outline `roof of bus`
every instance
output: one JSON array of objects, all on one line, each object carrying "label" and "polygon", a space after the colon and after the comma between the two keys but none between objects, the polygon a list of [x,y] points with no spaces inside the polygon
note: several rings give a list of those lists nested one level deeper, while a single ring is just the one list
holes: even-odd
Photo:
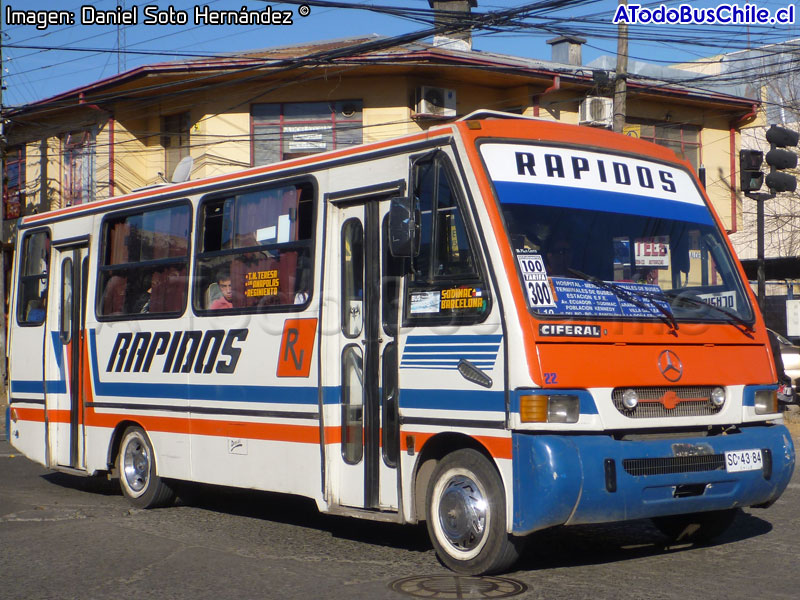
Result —
[{"label": "roof of bus", "polygon": [[456,122],[434,127],[426,131],[385,141],[365,144],[347,149],[335,150],[246,169],[232,173],[178,183],[143,188],[127,194],[99,201],[57,209],[49,212],[23,217],[18,224],[20,229],[55,218],[62,218],[68,215],[76,216],[111,205],[146,199],[188,190],[194,190],[223,183],[247,179],[256,176],[307,166],[312,168],[326,162],[411,143],[459,133],[468,145],[482,138],[493,138],[576,144],[583,146],[646,156],[657,160],[677,163],[688,166],[687,162],[680,159],[668,148],[620,134],[613,133],[607,130],[511,115],[503,115],[490,111],[477,111]]},{"label": "roof of bus", "polygon": [[475,125],[468,114],[461,122],[456,123],[466,141],[487,137],[513,139],[526,139],[530,141],[564,143],[641,155],[658,160],[688,165],[689,163],[681,159],[669,148],[633,137],[612,132],[606,129],[575,125],[541,119],[526,118],[514,119],[505,118],[480,120],[480,126]]}]

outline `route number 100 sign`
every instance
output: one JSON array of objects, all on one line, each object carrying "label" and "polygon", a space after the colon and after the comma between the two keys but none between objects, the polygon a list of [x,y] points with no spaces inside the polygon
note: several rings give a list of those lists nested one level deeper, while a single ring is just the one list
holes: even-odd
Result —
[{"label": "route number 100 sign", "polygon": [[535,254],[528,254],[526,255],[517,255],[518,260],[528,298],[529,304],[532,308],[552,307],[556,306],[551,287],[548,281],[545,266],[541,255]]}]

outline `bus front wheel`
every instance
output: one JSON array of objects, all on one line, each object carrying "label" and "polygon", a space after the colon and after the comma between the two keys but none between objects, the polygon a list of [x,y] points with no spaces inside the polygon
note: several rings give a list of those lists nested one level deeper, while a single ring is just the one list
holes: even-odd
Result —
[{"label": "bus front wheel", "polygon": [[139,508],[151,508],[169,505],[174,499],[174,492],[166,482],[156,474],[156,468],[153,449],[148,437],[143,429],[137,426],[131,426],[126,429],[123,435],[118,454],[117,465],[122,491],[130,503]]},{"label": "bus front wheel", "polygon": [[672,515],[652,518],[652,522],[658,530],[668,538],[670,543],[689,543],[704,544],[723,534],[731,525],[742,509],[736,508],[696,513]]},{"label": "bus front wheel", "polygon": [[462,449],[445,456],[434,469],[428,485],[426,500],[427,530],[437,554],[444,565],[454,571],[470,575],[497,573],[507,569],[518,559],[522,540],[506,533],[505,495],[499,473],[483,454],[471,449]]}]

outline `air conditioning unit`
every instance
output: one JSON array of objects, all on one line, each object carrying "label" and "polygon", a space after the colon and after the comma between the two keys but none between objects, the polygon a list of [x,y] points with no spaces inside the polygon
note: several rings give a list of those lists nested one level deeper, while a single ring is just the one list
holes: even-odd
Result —
[{"label": "air conditioning unit", "polygon": [[613,99],[604,97],[589,96],[580,103],[579,112],[579,124],[608,128],[612,126],[613,122]]},{"label": "air conditioning unit", "polygon": [[417,90],[415,102],[415,116],[420,117],[449,118],[456,116],[456,94],[455,90],[438,87],[428,86],[420,86]]}]

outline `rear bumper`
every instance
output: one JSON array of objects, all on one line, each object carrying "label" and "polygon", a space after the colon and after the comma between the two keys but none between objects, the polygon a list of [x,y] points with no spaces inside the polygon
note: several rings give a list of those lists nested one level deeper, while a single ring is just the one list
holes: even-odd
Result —
[{"label": "rear bumper", "polygon": [[[513,505],[513,532],[520,535],[558,524],[598,523],[773,503],[788,485],[795,463],[794,446],[788,431],[783,425],[760,425],[743,428],[738,434],[653,440],[621,441],[606,435],[542,435],[519,433],[513,435],[514,500]],[[724,464],[724,453],[729,450],[761,449],[766,459],[764,469],[727,473]]]}]

